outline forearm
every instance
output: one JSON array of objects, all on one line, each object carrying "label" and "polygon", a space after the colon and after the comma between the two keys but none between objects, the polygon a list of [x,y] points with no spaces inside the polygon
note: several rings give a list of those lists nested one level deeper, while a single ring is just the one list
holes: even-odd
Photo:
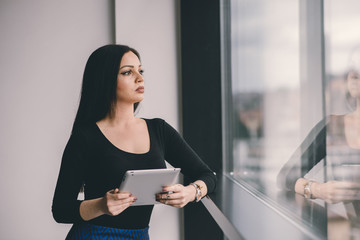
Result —
[{"label": "forearm", "polygon": [[104,214],[105,213],[103,209],[104,201],[103,197],[95,199],[87,200],[83,201],[80,206],[80,215],[83,220],[88,221],[95,218],[100,216]]}]

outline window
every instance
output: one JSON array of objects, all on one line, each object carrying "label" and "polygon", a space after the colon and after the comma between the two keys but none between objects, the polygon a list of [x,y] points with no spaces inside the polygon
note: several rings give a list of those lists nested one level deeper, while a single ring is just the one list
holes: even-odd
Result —
[{"label": "window", "polygon": [[[334,0],[315,1],[281,0],[228,0],[223,15],[228,17],[223,35],[225,48],[224,57],[225,67],[230,73],[222,79],[229,92],[224,98],[225,110],[226,148],[225,174],[230,178],[240,183],[263,200],[271,204],[280,211],[286,212],[295,220],[312,226],[317,221],[322,223],[315,225],[320,235],[335,238],[335,233],[350,236],[359,236],[360,226],[360,204],[357,203],[360,197],[360,129],[356,110],[357,90],[360,94],[360,33],[358,29],[360,17],[356,10],[360,8],[360,2],[353,0],[338,1]],[[293,198],[278,197],[292,192],[295,182],[300,176],[323,183],[332,180],[351,183],[351,203],[326,204],[323,199],[307,200],[299,195],[293,194]],[[297,197],[301,197],[301,204],[312,204],[319,214],[295,210]],[[343,200],[343,193],[336,192],[336,196]]]}]

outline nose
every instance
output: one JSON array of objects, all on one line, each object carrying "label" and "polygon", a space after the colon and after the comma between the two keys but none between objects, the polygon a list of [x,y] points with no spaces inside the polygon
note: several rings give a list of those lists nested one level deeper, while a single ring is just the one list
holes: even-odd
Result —
[{"label": "nose", "polygon": [[144,80],[144,79],[143,75],[138,72],[136,78],[136,82],[143,82]]}]

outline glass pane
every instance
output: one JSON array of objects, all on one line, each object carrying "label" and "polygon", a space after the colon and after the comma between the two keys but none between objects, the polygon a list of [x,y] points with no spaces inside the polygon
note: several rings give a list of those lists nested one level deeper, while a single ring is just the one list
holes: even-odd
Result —
[{"label": "glass pane", "polygon": [[360,185],[360,108],[359,104],[360,96],[360,34],[359,30],[360,18],[358,11],[360,7],[360,2],[355,0],[335,1],[337,0],[327,0],[325,3],[325,24],[326,68],[326,111],[328,116],[326,145],[327,149],[326,164],[327,181],[337,181],[332,183],[337,188],[332,197],[327,200],[331,204],[328,204],[328,234],[329,238],[354,239],[360,239],[360,197],[359,193]]},{"label": "glass pane", "polygon": [[278,172],[299,144],[300,138],[300,103],[299,50],[299,10],[298,1],[291,1],[275,0],[271,1],[261,0],[253,0],[241,1],[233,0],[231,4],[231,51],[233,114],[233,168],[229,170],[235,179],[242,179],[249,183],[259,191],[270,194],[272,190],[276,188],[276,180]]},{"label": "glass pane", "polygon": [[[322,236],[331,239],[357,239],[360,235],[360,109],[360,35],[358,29],[360,22],[360,16],[357,12],[360,6],[360,2],[356,0],[337,1],[333,0],[316,1],[310,0],[271,0],[230,0],[231,16],[231,71],[232,107],[230,116],[232,141],[231,146],[231,157],[225,167],[232,178],[240,182],[266,201],[276,206],[316,231]],[[300,178],[315,181],[316,191],[320,196],[316,199],[305,199],[303,195],[294,193],[295,183]]]}]

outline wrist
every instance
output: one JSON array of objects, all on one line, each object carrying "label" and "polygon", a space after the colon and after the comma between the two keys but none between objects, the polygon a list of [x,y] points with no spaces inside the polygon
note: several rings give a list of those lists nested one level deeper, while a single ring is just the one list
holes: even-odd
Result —
[{"label": "wrist", "polygon": [[96,198],[98,199],[86,200],[82,201],[80,205],[80,210],[79,208],[81,218],[86,221],[87,221],[102,215],[105,213],[104,210],[104,202],[103,198]]},{"label": "wrist", "polygon": [[319,194],[318,195],[318,190],[317,190],[319,186],[320,183],[314,181],[311,186],[311,190],[313,199],[314,199],[318,198]]},{"label": "wrist", "polygon": [[98,200],[96,204],[96,207],[101,214],[101,215],[106,214],[107,214],[106,208],[107,210],[106,204],[107,206],[106,202],[106,198],[105,196],[103,197],[98,198]]},{"label": "wrist", "polygon": [[300,178],[296,181],[294,189],[296,193],[297,193],[303,196],[304,194],[304,185],[309,181],[303,178]]},{"label": "wrist", "polygon": [[304,189],[303,194],[305,198],[310,199],[315,199],[316,197],[315,193],[314,188],[317,183],[316,182],[312,180],[309,180],[305,182],[303,186],[304,186]]},{"label": "wrist", "polygon": [[192,200],[198,202],[200,201],[202,197],[202,193],[201,186],[195,183],[191,183],[190,185],[194,187],[196,191],[195,194],[195,200]]},{"label": "wrist", "polygon": [[196,200],[196,188],[193,186],[189,184],[186,188],[188,189],[189,201],[190,202],[192,202]]}]

